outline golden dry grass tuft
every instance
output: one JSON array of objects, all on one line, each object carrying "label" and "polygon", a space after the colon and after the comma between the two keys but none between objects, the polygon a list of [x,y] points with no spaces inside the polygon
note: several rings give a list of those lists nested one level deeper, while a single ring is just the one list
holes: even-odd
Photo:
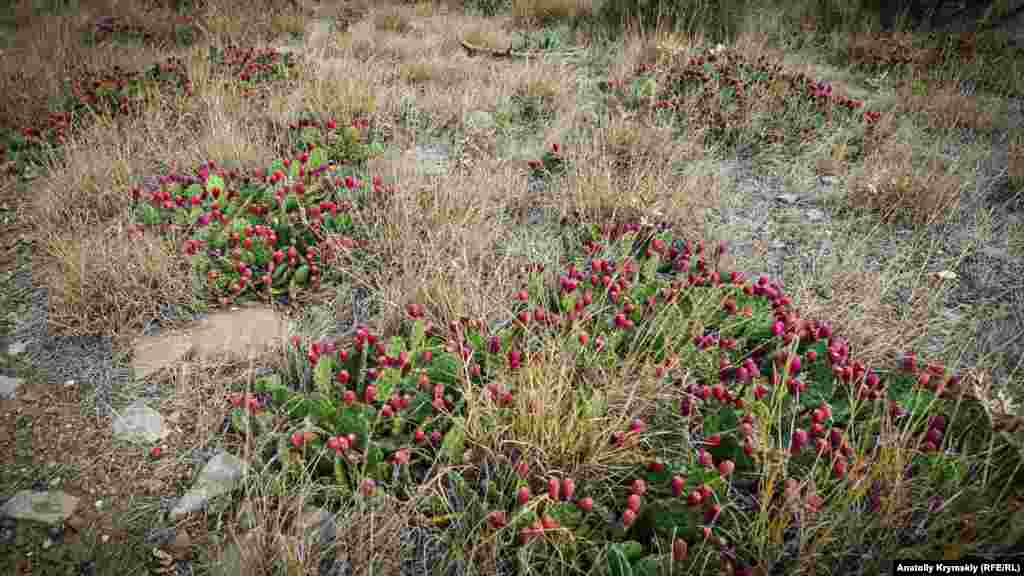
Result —
[{"label": "golden dry grass tuft", "polygon": [[512,14],[519,22],[549,22],[555,20],[566,20],[578,18],[584,18],[592,14],[594,9],[593,0],[513,0]]},{"label": "golden dry grass tuft", "polygon": [[50,324],[53,331],[67,335],[114,334],[121,331],[142,329],[143,319],[158,316],[161,302],[187,306],[193,303],[189,263],[179,255],[177,247],[162,239],[147,236],[139,237],[113,231],[90,232],[87,228],[77,235],[51,238],[43,248],[44,254],[55,262],[46,277],[50,289]]},{"label": "golden dry grass tuft", "polygon": [[950,171],[946,163],[940,158],[930,157],[921,162],[909,143],[891,140],[889,144],[868,156],[866,164],[871,169],[863,169],[850,177],[848,200],[851,207],[876,211],[884,221],[891,222],[905,218],[919,225],[940,222],[955,213],[959,205],[961,191],[964,184],[959,176]]},{"label": "golden dry grass tuft", "polygon": [[986,102],[977,97],[964,95],[955,83],[927,82],[921,78],[901,84],[897,89],[896,95],[898,104],[892,112],[896,114],[913,114],[919,116],[930,129],[937,130],[971,129],[983,132],[988,132],[1001,127],[1000,119],[1005,119],[1006,112],[1001,101]]},{"label": "golden dry grass tuft", "polygon": [[[641,463],[650,457],[634,445],[611,446],[608,441],[613,431],[627,427],[629,415],[645,413],[657,399],[656,380],[650,376],[626,378],[632,371],[628,364],[622,369],[605,373],[597,371],[582,373],[577,368],[576,352],[552,339],[544,349],[531,356],[529,365],[500,384],[500,393],[507,389],[517,390],[513,410],[502,409],[485,390],[471,390],[467,397],[471,403],[466,428],[467,436],[481,446],[492,447],[500,451],[503,446],[529,447],[530,454],[548,470],[558,470],[560,474],[572,477],[596,477],[601,469]],[[632,386],[622,387],[615,384],[626,379]]]},{"label": "golden dry grass tuft", "polygon": [[855,66],[874,67],[892,67],[902,65],[908,65],[919,70],[924,70],[942,63],[942,52],[935,48],[923,46],[918,38],[912,34],[904,32],[898,32],[890,34],[860,32],[852,34],[848,37],[846,51],[849,62]]}]

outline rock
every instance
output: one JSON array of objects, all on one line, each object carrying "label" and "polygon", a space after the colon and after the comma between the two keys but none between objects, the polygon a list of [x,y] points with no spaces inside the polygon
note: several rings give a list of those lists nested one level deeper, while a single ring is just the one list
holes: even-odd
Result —
[{"label": "rock", "polygon": [[817,222],[825,219],[826,217],[825,213],[821,210],[812,208],[806,211],[805,215],[807,219],[811,222]]},{"label": "rock", "polygon": [[446,146],[441,145],[417,144],[414,150],[418,170],[427,175],[444,175],[448,170],[449,156],[449,152]]},{"label": "rock", "polygon": [[209,461],[200,473],[193,487],[181,498],[170,512],[170,519],[177,519],[187,514],[205,507],[210,499],[219,495],[232,491],[248,471],[248,463],[226,452],[220,452]]},{"label": "rock", "polygon": [[156,442],[166,437],[169,431],[164,428],[162,416],[155,410],[145,405],[144,401],[140,399],[130,405],[120,413],[115,412],[113,422],[113,432],[119,438],[126,441],[134,441],[146,443]]},{"label": "rock", "polygon": [[28,490],[23,490],[17,493],[0,508],[0,514],[23,520],[32,520],[49,524],[55,524],[63,522],[71,516],[77,506],[79,498],[72,496],[61,491],[39,492]]},{"label": "rock", "polygon": [[16,391],[25,380],[18,378],[12,378],[4,375],[0,375],[0,399],[14,399],[16,396]]},{"label": "rock", "polygon": [[797,194],[787,193],[776,195],[776,199],[786,204],[793,204],[797,202],[798,198]]},{"label": "rock", "polygon": [[143,336],[136,340],[133,346],[133,367],[137,378],[144,378],[162,369],[173,366],[192,351],[199,358],[209,358],[225,352],[244,354],[256,354],[284,342],[288,330],[287,319],[272,309],[260,306],[248,306],[234,311],[225,311],[212,314],[185,330],[165,331],[156,336]]},{"label": "rock", "polygon": [[21,354],[25,352],[28,346],[27,342],[21,341],[20,341],[9,344],[7,347],[7,353],[12,356]]},{"label": "rock", "polygon": [[980,248],[980,253],[990,258],[998,260],[1009,260],[1012,258],[1009,252],[1006,248],[992,245],[985,245]]}]

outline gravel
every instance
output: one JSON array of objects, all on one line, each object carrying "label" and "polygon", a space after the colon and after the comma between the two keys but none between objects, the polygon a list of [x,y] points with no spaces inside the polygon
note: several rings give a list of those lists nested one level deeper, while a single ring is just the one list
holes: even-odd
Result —
[{"label": "gravel", "polygon": [[[12,334],[8,339],[26,358],[32,365],[44,372],[50,384],[57,385],[72,380],[88,383],[95,387],[97,416],[102,418],[110,414],[111,395],[115,388],[129,381],[131,376],[131,367],[115,365],[112,338],[97,335],[77,336],[53,336],[48,327],[49,296],[47,288],[34,283],[31,269],[26,267],[15,272],[12,283],[17,298],[28,303],[26,314],[19,317]],[[161,321],[172,321],[190,317],[188,312],[178,307],[165,305],[161,307],[158,318],[151,319],[147,326],[150,333],[158,333]]]}]

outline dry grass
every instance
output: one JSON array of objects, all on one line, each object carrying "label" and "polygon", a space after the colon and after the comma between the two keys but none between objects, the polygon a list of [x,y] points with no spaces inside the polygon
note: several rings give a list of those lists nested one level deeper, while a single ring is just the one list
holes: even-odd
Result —
[{"label": "dry grass", "polygon": [[513,0],[512,15],[519,21],[524,23],[531,22],[544,22],[554,20],[563,20],[586,17],[592,14],[594,9],[593,0]]},{"label": "dry grass", "polygon": [[408,10],[396,8],[389,8],[376,13],[374,17],[374,25],[377,31],[391,32],[399,34],[405,34],[411,30],[411,15]]},{"label": "dry grass", "polygon": [[897,88],[896,94],[898,105],[893,109],[893,114],[914,114],[920,116],[930,129],[937,130],[971,129],[982,132],[988,132],[1001,127],[1006,116],[1005,106],[1001,101],[987,102],[977,97],[964,95],[956,84],[931,82],[920,79],[904,83]]},{"label": "dry grass", "polygon": [[1024,189],[1024,137],[1018,135],[1011,140],[1008,152],[1008,176],[1010,181],[1010,185],[1018,191]]},{"label": "dry grass", "polygon": [[119,327],[117,331],[142,329],[144,319],[158,315],[161,303],[168,302],[184,306],[192,303],[192,287],[188,262],[178,254],[178,248],[166,240],[150,237],[133,237],[113,230],[69,238],[59,237],[51,239],[44,247],[44,253],[55,262],[53,273],[48,276],[52,290],[50,294],[50,323],[55,332],[71,335],[113,334],[113,327]]},{"label": "dry grass", "polygon": [[912,146],[894,140],[887,146],[869,156],[866,165],[871,167],[853,175],[850,180],[848,199],[850,205],[856,208],[877,211],[884,221],[895,221],[902,218],[906,218],[920,225],[941,221],[955,214],[958,207],[963,183],[959,176],[949,171],[945,162],[938,158],[927,158],[924,166],[918,166]]},{"label": "dry grass", "polygon": [[630,216],[641,216],[652,221],[671,220],[682,234],[702,234],[705,210],[717,205],[721,183],[716,163],[704,160],[704,151],[698,142],[671,138],[670,129],[648,126],[636,120],[617,119],[594,131],[589,142],[568,150],[569,161],[577,169],[563,191],[559,191],[553,201],[557,202],[563,215],[576,215],[588,221],[616,220]]},{"label": "dry grass", "polygon": [[941,64],[943,55],[937,48],[923,47],[913,34],[902,32],[898,32],[893,34],[867,33],[854,33],[848,38],[847,51],[849,62],[855,66],[874,67],[891,67],[901,65],[908,65],[919,70],[923,70]]},{"label": "dry grass", "polygon": [[[51,102],[61,95],[64,81],[77,76],[86,70],[108,69],[118,66],[127,69],[138,68],[165,58],[168,52],[160,46],[144,46],[130,50],[123,50],[107,46],[98,46],[91,49],[82,49],[82,33],[90,29],[99,16],[122,12],[113,10],[103,2],[92,3],[73,13],[36,15],[30,1],[21,1],[14,6],[16,30],[0,64],[0,127],[14,128],[28,125],[49,111]],[[151,17],[146,24],[159,20]]]}]

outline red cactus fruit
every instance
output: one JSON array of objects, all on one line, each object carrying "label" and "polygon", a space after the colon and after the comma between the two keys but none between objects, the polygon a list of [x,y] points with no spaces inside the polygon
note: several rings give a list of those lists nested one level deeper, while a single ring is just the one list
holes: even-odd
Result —
[{"label": "red cactus fruit", "polygon": [[901,360],[901,366],[904,371],[909,372],[913,372],[917,370],[917,357],[915,352],[905,353]]},{"label": "red cactus fruit", "polygon": [[562,479],[561,488],[561,496],[562,500],[570,501],[574,497],[575,491],[575,483],[573,479],[569,478]]},{"label": "red cactus fruit", "polygon": [[624,527],[628,529],[636,520],[637,514],[633,509],[628,509],[623,512],[622,516],[622,520]]},{"label": "red cactus fruit", "polygon": [[577,505],[579,509],[586,513],[588,513],[592,511],[594,503],[592,498],[586,497],[577,501]]},{"label": "red cactus fruit", "polygon": [[641,506],[642,500],[641,495],[634,493],[628,497],[627,502],[627,508],[635,512],[638,512]]},{"label": "red cactus fruit", "polygon": [[671,483],[671,488],[674,496],[679,498],[683,494],[685,487],[686,483],[686,479],[677,475],[672,478]]},{"label": "red cactus fruit", "polygon": [[695,490],[689,494],[687,501],[690,507],[696,507],[700,505],[703,500],[703,496],[700,490]]},{"label": "red cactus fruit", "polygon": [[496,510],[489,513],[488,517],[488,521],[490,525],[493,529],[498,530],[506,526],[507,524],[507,520],[505,512],[500,510]]},{"label": "red cactus fruit", "polygon": [[525,461],[521,461],[516,464],[515,470],[517,475],[522,479],[526,479],[528,475],[529,469],[528,465]]},{"label": "red cactus fruit", "polygon": [[714,467],[713,457],[712,457],[711,453],[701,449],[699,460],[700,464],[706,468],[710,468]]},{"label": "red cactus fruit", "polygon": [[647,490],[646,482],[642,479],[637,478],[633,482],[630,488],[632,493],[636,495],[641,496],[645,494]]},{"label": "red cactus fruit", "polygon": [[721,506],[718,504],[714,504],[705,510],[705,514],[704,519],[706,524],[711,524],[715,522],[721,513]]},{"label": "red cactus fruit", "polygon": [[725,460],[719,463],[718,470],[722,477],[727,477],[731,475],[734,470],[735,466],[734,462],[730,460]]},{"label": "red cactus fruit", "polygon": [[806,431],[802,429],[797,429],[793,432],[792,439],[792,449],[794,453],[800,452],[807,443],[808,439],[808,435]]},{"label": "red cactus fruit", "polygon": [[841,458],[837,458],[833,465],[833,473],[837,479],[841,479],[845,477],[847,469],[847,463],[845,459]]},{"label": "red cactus fruit", "polygon": [[560,501],[561,484],[557,478],[551,478],[548,482],[548,494],[549,498],[553,501]]},{"label": "red cactus fruit", "polygon": [[520,506],[525,505],[530,501],[531,496],[529,488],[524,486],[519,489],[517,493],[517,500]]}]

